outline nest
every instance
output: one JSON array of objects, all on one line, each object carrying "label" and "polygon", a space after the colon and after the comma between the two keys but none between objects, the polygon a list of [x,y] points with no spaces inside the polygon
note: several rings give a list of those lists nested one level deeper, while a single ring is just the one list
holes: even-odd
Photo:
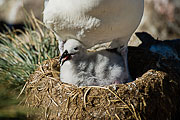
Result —
[{"label": "nest", "polygon": [[126,120],[130,120],[134,119],[139,120],[143,119],[150,120],[163,120],[168,119],[170,120],[179,119],[178,115],[180,112],[180,75],[180,62],[176,60],[172,60],[166,59],[160,56],[140,47],[129,47],[129,64],[130,72],[132,76],[135,81],[129,83],[116,85],[102,86],[77,87],[69,84],[61,83],[59,76],[59,71],[60,67],[59,65],[58,58],[51,59],[43,62],[39,67],[30,77],[26,84],[24,105],[39,111],[29,117],[35,119],[78,119],[85,120],[98,119],[107,119],[118,120],[122,119]]},{"label": "nest", "polygon": [[[160,120],[169,119],[177,119],[177,115],[179,111],[180,92],[179,85],[179,73],[173,71],[174,68],[169,64],[172,63],[168,61],[168,67],[157,67],[158,56],[151,53],[138,48],[134,48],[130,47],[129,50],[129,63],[132,76],[137,79],[130,83],[116,85],[104,86],[78,87],[69,84],[61,83],[59,76],[59,67],[58,58],[51,59],[43,62],[41,66],[30,76],[29,80],[26,85],[26,97],[24,103],[28,107],[40,110],[33,115],[38,119],[80,119],[84,120],[97,119],[109,119],[118,120],[123,119],[130,120],[134,119],[138,120],[143,119],[156,119]],[[163,61],[164,63],[167,61]],[[138,76],[142,76],[138,78]]]}]

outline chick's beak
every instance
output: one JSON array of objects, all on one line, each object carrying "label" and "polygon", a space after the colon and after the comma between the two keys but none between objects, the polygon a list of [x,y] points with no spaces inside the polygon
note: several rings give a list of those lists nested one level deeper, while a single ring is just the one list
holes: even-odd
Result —
[{"label": "chick's beak", "polygon": [[71,57],[71,53],[70,55],[66,49],[61,56],[59,60],[60,64],[61,67],[63,65],[65,61],[69,60]]}]

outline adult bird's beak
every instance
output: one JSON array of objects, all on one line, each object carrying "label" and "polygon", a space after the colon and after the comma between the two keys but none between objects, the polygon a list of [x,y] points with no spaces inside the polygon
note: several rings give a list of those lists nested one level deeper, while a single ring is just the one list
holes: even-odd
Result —
[{"label": "adult bird's beak", "polygon": [[68,61],[71,57],[71,53],[70,55],[66,49],[61,56],[59,60],[60,64],[61,67],[67,59]]}]

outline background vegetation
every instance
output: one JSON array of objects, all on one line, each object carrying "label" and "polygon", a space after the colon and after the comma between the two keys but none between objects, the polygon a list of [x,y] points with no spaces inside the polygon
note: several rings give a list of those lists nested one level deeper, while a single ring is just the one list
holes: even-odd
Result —
[{"label": "background vegetation", "polygon": [[47,30],[40,21],[35,18],[33,14],[31,16],[27,16],[28,23],[27,21],[26,26],[24,29],[24,31],[20,30],[9,30],[7,27],[8,31],[8,32],[4,33],[0,33],[0,119],[25,119],[25,108],[23,108],[19,105],[18,105],[21,100],[22,97],[23,99],[23,90],[25,87],[26,80],[27,80],[29,76],[37,67],[41,62],[47,59],[49,59],[59,55],[58,48],[58,44],[52,32]]}]

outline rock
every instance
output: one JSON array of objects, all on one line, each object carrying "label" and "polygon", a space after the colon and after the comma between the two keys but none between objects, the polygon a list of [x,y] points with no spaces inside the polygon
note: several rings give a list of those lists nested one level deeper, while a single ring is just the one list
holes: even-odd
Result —
[{"label": "rock", "polygon": [[138,47],[144,48],[152,52],[159,54],[160,56],[166,58],[164,59],[168,59],[180,61],[180,47],[179,49],[180,43],[180,39],[170,40],[162,40],[164,41],[160,40],[154,39],[151,35],[145,32],[143,32],[139,33],[141,32],[135,34],[139,37],[138,38],[142,41],[142,44]]},{"label": "rock", "polygon": [[180,35],[180,25],[179,27],[180,21],[179,17],[180,15],[180,11],[179,13],[180,7],[180,1],[178,0],[172,0],[174,1],[168,0],[146,0],[145,3],[145,10],[144,17],[142,23],[141,27],[140,25],[140,30],[146,31],[152,34],[155,38],[164,39],[171,39],[178,38]]},{"label": "rock", "polygon": [[[140,32],[145,31],[149,33],[156,38],[163,40],[165,39],[169,39],[180,38],[180,1],[178,0],[145,0],[145,4],[144,15],[140,25],[136,32]],[[137,40],[135,35],[134,35],[129,43],[130,46],[137,46],[142,43],[138,40]]]},{"label": "rock", "polygon": [[33,12],[37,18],[41,20],[42,19],[43,3],[44,5],[43,0],[34,0],[36,1],[32,0],[1,0],[0,3],[0,21],[4,21],[5,23],[12,24],[17,24],[24,23],[26,18],[26,13],[25,15],[24,8],[29,14],[32,10]]}]

